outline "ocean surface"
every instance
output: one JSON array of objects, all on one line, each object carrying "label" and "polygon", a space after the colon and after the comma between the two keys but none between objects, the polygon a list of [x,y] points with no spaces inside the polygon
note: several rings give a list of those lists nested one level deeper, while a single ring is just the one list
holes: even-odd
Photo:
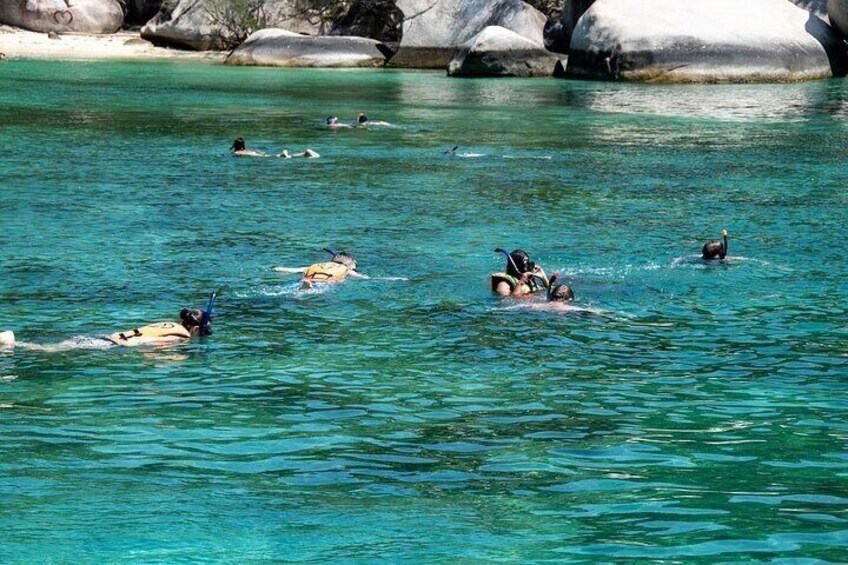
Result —
[{"label": "ocean surface", "polygon": [[[636,563],[844,563],[848,552],[848,260],[848,82],[838,80],[792,85],[714,86],[644,86],[545,80],[460,80],[429,72],[250,69],[200,64],[6,61],[0,68],[0,328],[14,331],[23,343],[46,345],[69,341],[77,347],[55,352],[30,345],[0,352],[0,563]],[[497,247],[522,248],[575,289],[577,311],[550,311],[539,302],[502,300],[489,293],[489,274],[505,267]],[[219,288],[213,336],[167,349],[91,348],[97,336],[175,318],[182,307],[201,308]],[[326,260],[325,245],[349,251],[369,279],[301,292],[296,277],[271,270]],[[239,135],[260,152],[317,150],[322,159],[239,159],[228,155],[229,144]],[[732,258],[720,265],[699,262],[700,247],[727,228]],[[359,111],[397,127],[331,131],[322,126],[330,114],[350,123]]]}]

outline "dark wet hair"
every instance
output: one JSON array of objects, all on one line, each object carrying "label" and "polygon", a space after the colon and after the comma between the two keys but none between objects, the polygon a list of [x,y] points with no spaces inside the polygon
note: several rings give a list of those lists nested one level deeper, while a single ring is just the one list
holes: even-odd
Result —
[{"label": "dark wet hair", "polygon": [[535,267],[535,263],[531,261],[529,255],[522,250],[516,249],[509,254],[510,259],[507,260],[506,271],[508,274],[519,279],[525,272],[532,272]]},{"label": "dark wet hair", "polygon": [[357,264],[354,258],[345,251],[335,253],[331,261],[337,263],[341,264],[347,267],[352,270],[356,270]]},{"label": "dark wet hair", "polygon": [[574,300],[574,294],[572,289],[568,286],[563,284],[559,284],[554,286],[549,293],[549,301],[560,301],[565,302]]},{"label": "dark wet hair", "polygon": [[713,240],[708,241],[702,248],[702,260],[713,260],[717,259],[722,260],[727,256],[728,248],[727,230],[722,230],[722,240],[721,242]]},{"label": "dark wet hair", "polygon": [[233,143],[231,147],[231,151],[241,151],[246,149],[246,145],[244,139],[240,137],[233,141]]},{"label": "dark wet hair", "polygon": [[194,327],[199,327],[201,324],[205,313],[201,310],[190,310],[185,308],[180,311],[179,315],[183,326],[190,330]]},{"label": "dark wet hair", "polygon": [[360,113],[358,117],[358,123],[363,124],[367,122],[368,122],[368,117],[364,114]]},{"label": "dark wet hair", "polygon": [[330,125],[337,121],[337,118],[333,116],[328,116],[326,119],[327,126],[328,125]]}]

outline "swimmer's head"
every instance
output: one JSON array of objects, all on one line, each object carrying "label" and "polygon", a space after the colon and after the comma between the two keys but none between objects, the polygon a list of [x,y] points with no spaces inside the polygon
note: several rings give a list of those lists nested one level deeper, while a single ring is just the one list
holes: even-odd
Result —
[{"label": "swimmer's head", "polygon": [[354,258],[346,252],[342,251],[342,252],[335,253],[331,261],[337,263],[344,265],[350,269],[355,271],[357,267],[357,264]]},{"label": "swimmer's head", "polygon": [[368,122],[368,118],[364,113],[360,113],[357,117],[357,120],[359,124],[364,124]]},{"label": "swimmer's head", "polygon": [[6,58],[6,54],[1,52],[0,53],[0,61],[4,61]]},{"label": "swimmer's head", "polygon": [[246,149],[246,145],[243,138],[240,137],[234,140],[230,150],[234,152],[238,151],[242,151]]},{"label": "swimmer's head", "polygon": [[551,301],[568,302],[574,300],[574,295],[572,290],[569,286],[562,284],[554,285],[549,293],[549,300]]},{"label": "swimmer's head", "polygon": [[328,116],[326,119],[326,123],[328,126],[335,125],[338,123],[338,118],[333,116]]},{"label": "swimmer's head", "polygon": [[[179,312],[181,323],[190,333],[193,336],[201,335],[201,326],[204,316],[204,312],[201,310],[195,310],[183,309]],[[208,326],[211,326],[211,319],[207,324],[205,335],[211,334],[211,330]]]},{"label": "swimmer's head", "polygon": [[519,279],[524,273],[531,272],[536,268],[535,264],[523,250],[517,249],[509,253],[509,259],[507,260],[506,271],[508,274]]},{"label": "swimmer's head", "polygon": [[717,259],[722,260],[726,257],[728,249],[727,230],[722,230],[722,240],[721,242],[713,240],[708,241],[702,248],[702,260],[715,260]]}]

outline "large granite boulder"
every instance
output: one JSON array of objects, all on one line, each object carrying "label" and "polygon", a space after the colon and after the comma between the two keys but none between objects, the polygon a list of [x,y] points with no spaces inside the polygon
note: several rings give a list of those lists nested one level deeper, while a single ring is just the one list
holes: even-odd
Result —
[{"label": "large granite boulder", "polygon": [[122,5],[118,0],[0,0],[0,24],[5,24],[38,32],[71,32],[101,34],[114,33],[120,29],[124,20],[124,13]]},{"label": "large granite boulder", "polygon": [[448,75],[459,77],[548,77],[553,75],[560,60],[542,46],[510,30],[497,26],[489,26],[461,47],[450,62],[448,68]]},{"label": "large granite boulder", "polygon": [[235,50],[226,60],[226,64],[289,67],[379,67],[385,64],[386,58],[380,47],[380,42],[368,38],[345,36],[306,36],[280,29],[265,29],[253,34]]},{"label": "large granite boulder", "polygon": [[828,16],[832,26],[844,37],[848,37],[848,0],[827,0],[826,7]]},{"label": "large granite boulder", "polygon": [[543,33],[546,17],[539,11],[520,0],[397,0],[396,5],[404,14],[403,31],[399,50],[390,62],[393,66],[419,68],[445,68],[456,50],[488,26],[502,26],[539,44],[543,44]]},{"label": "large granite boulder", "polygon": [[548,21],[544,30],[544,44],[547,49],[559,53],[568,53],[572,34],[578,20],[594,2],[596,0],[564,0],[560,14],[558,18]]},{"label": "large granite boulder", "polygon": [[162,0],[125,0],[126,9],[125,26],[139,26],[145,24],[158,13],[162,6]]},{"label": "large granite boulder", "polygon": [[709,0],[597,0],[579,20],[572,36],[567,71],[568,76],[608,79],[669,82],[751,82],[796,81],[844,75],[848,61],[845,45],[833,30],[819,18],[785,0]]},{"label": "large granite boulder", "polygon": [[[251,33],[258,30],[237,26],[227,25],[220,20],[227,20],[221,2],[214,0],[176,0],[175,4],[167,4],[141,30],[141,36],[155,44],[197,50],[226,49],[244,39]],[[325,31],[323,19],[314,11],[301,9],[297,0],[266,0],[262,5],[262,17],[259,23],[260,28],[280,27],[297,33],[316,34]]]}]

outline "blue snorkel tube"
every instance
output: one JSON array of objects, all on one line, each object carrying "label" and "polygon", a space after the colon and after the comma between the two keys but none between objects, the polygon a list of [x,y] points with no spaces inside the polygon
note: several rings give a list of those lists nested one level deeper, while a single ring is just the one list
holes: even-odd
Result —
[{"label": "blue snorkel tube", "polygon": [[509,251],[505,250],[501,248],[494,248],[494,252],[498,253],[502,253],[513,267],[516,273],[521,273],[521,270],[517,266],[514,261]]},{"label": "blue snorkel tube", "polygon": [[199,328],[199,336],[208,336],[212,334],[210,326],[211,324],[211,319],[213,312],[214,304],[218,291],[214,291],[211,296],[207,304],[207,306],[203,314]]},{"label": "blue snorkel tube", "polygon": [[337,255],[336,251],[331,248],[326,247],[321,250],[328,252],[330,254],[335,257]]}]

